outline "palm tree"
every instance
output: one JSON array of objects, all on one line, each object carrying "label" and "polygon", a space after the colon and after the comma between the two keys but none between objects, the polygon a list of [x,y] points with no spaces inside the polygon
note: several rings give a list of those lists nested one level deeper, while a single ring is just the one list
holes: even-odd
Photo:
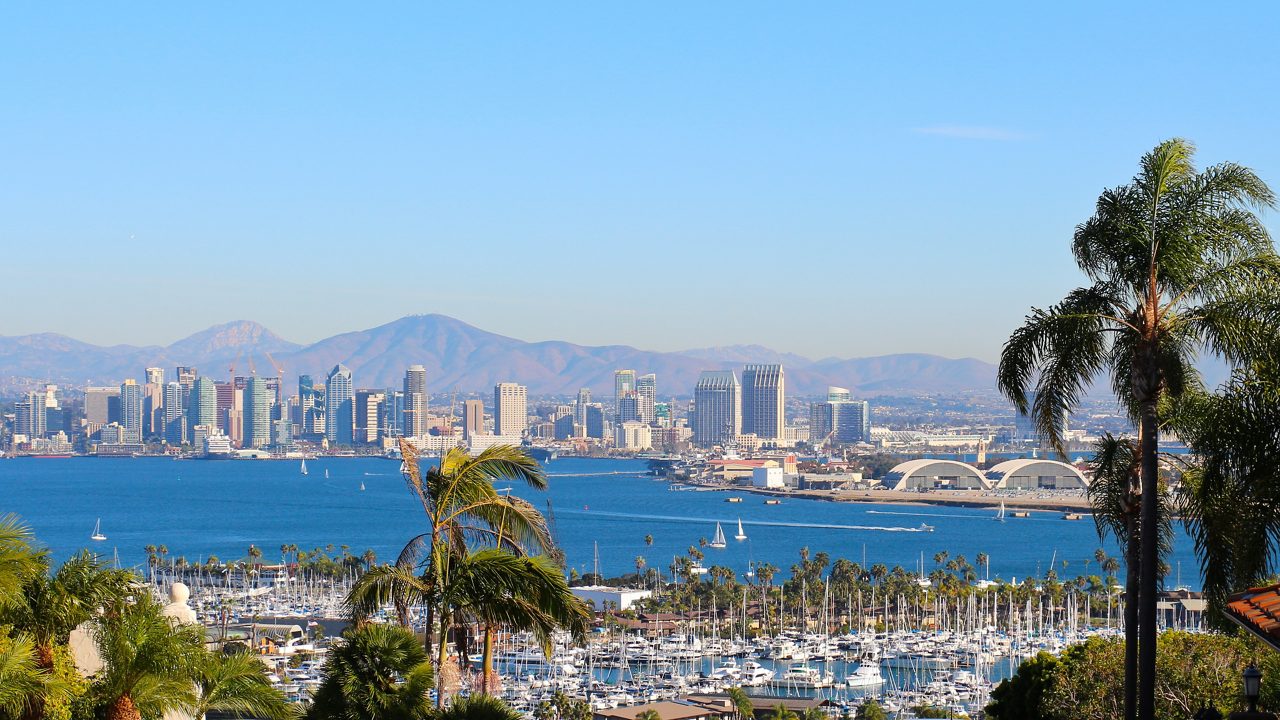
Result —
[{"label": "palm tree", "polygon": [[729,700],[732,705],[737,720],[751,720],[754,716],[754,707],[750,696],[740,687],[734,687],[728,689],[726,693]]},{"label": "palm tree", "polygon": [[161,612],[161,606],[147,594],[141,593],[135,600],[100,618],[95,629],[95,641],[104,666],[96,684],[106,705],[106,720],[139,720],[143,717],[158,717],[168,711],[192,708],[195,704],[194,671],[204,651],[202,629],[198,626],[173,624]]},{"label": "palm tree", "polygon": [[654,541],[653,535],[647,533],[644,537],[644,541],[647,546],[652,546]]},{"label": "palm tree", "polygon": [[1222,610],[1228,594],[1258,584],[1270,575],[1276,537],[1280,537],[1280,520],[1274,510],[1280,500],[1280,439],[1275,429],[1280,426],[1280,361],[1273,360],[1241,371],[1217,395],[1193,397],[1184,405],[1177,431],[1199,459],[1198,464],[1183,474],[1185,515],[1201,561],[1205,595],[1215,609]]},{"label": "palm tree", "polygon": [[198,662],[195,674],[197,690],[195,702],[188,714],[199,720],[212,710],[244,716],[277,720],[292,717],[294,713],[283,694],[271,686],[266,676],[265,667],[257,657],[246,652],[226,654],[205,652]]},{"label": "palm tree", "polygon": [[366,623],[349,628],[343,635],[344,643],[331,651],[323,671],[324,677],[305,716],[312,720],[425,720],[433,714],[428,694],[433,682],[433,671],[425,650],[409,630],[393,625]]},{"label": "palm tree", "polygon": [[[1194,147],[1184,139],[1164,141],[1143,157],[1133,183],[1106,191],[1099,198],[1094,215],[1075,229],[1073,247],[1076,263],[1092,284],[1070,292],[1064,300],[1046,310],[1034,309],[1004,345],[998,371],[997,385],[1021,413],[1029,414],[1040,431],[1061,454],[1064,417],[1099,373],[1110,374],[1112,388],[1139,429],[1138,446],[1141,469],[1141,526],[1159,526],[1157,453],[1162,401],[1175,400],[1200,384],[1194,357],[1202,349],[1238,365],[1261,353],[1276,323],[1272,303],[1280,288],[1280,259],[1262,223],[1251,210],[1274,205],[1274,194],[1251,170],[1228,162],[1197,172],[1193,162]],[[1139,718],[1154,719],[1156,608],[1158,569],[1157,532],[1141,536],[1139,596]]]},{"label": "palm tree", "polygon": [[773,707],[769,717],[773,720],[800,720],[799,716],[794,712],[783,703],[780,702]]},{"label": "palm tree", "polygon": [[463,698],[457,698],[448,707],[434,714],[433,720],[521,720],[523,716],[502,700],[491,695],[478,694]]},{"label": "palm tree", "polygon": [[[507,554],[558,553],[543,516],[528,502],[514,496],[497,492],[492,485],[496,479],[521,480],[534,489],[545,489],[546,480],[540,465],[524,451],[512,446],[493,446],[473,458],[463,449],[453,449],[424,474],[419,471],[417,450],[402,440],[406,482],[427,516],[427,531],[409,540],[394,565],[375,568],[363,575],[346,599],[356,621],[365,619],[389,602],[394,604],[402,624],[408,624],[408,608],[416,603],[427,606],[427,625],[437,632],[438,670],[448,661],[447,634],[455,619],[452,613],[463,608],[479,609],[484,605],[455,586],[450,570],[477,572],[476,564],[482,561],[497,563],[494,553],[469,558],[472,544],[500,549]],[[544,577],[529,577],[530,587],[511,581],[496,586],[487,597],[500,590],[542,592]],[[443,705],[445,673],[437,672],[438,703]],[[494,564],[494,572],[511,572],[511,567]],[[551,596],[543,594],[536,597],[544,602]]]},{"label": "palm tree", "polygon": [[651,709],[647,709],[636,715],[636,720],[662,720],[661,715],[655,710]]},{"label": "palm tree", "polygon": [[67,644],[72,630],[90,619],[99,608],[118,606],[130,591],[135,577],[131,571],[111,569],[89,552],[83,550],[66,561],[54,574],[42,573],[31,577],[21,589],[18,603],[0,617],[32,637],[38,666],[46,671],[53,668],[55,646]]},{"label": "palm tree", "polygon": [[22,523],[16,515],[8,514],[0,517],[0,611],[11,603],[20,602],[20,590],[27,580],[45,572],[45,553],[33,547],[34,537],[29,527]]},{"label": "palm tree", "polygon": [[34,642],[27,636],[21,634],[14,637],[0,636],[0,717],[19,717],[30,711],[34,702],[41,701],[51,689],[50,674],[36,664],[34,653]]}]

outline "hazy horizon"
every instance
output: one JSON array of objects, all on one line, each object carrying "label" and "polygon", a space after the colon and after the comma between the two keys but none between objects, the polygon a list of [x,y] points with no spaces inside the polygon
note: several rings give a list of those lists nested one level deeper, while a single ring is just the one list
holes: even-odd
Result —
[{"label": "hazy horizon", "polygon": [[1070,236],[1105,188],[1129,182],[1143,153],[1170,136],[1197,142],[1199,165],[1237,161],[1280,188],[1280,153],[1272,128],[1280,103],[1249,71],[1280,65],[1266,3],[1231,6],[930,6],[713,4],[658,6],[262,6],[233,13],[219,7],[7,7],[0,11],[0,61],[8,70],[0,139],[8,171],[0,182],[0,235],[7,251],[0,336],[54,332],[99,345],[161,345],[230,319],[250,319],[302,344],[413,314],[440,313],[507,337],[671,351],[754,343],[816,359],[918,352],[992,362],[1031,306],[1047,307],[1083,281],[1070,258]]}]

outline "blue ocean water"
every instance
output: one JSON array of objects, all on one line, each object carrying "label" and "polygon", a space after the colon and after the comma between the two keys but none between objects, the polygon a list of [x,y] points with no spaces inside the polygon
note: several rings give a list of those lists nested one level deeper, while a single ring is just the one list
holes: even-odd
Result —
[{"label": "blue ocean water", "polygon": [[[770,562],[785,571],[798,560],[800,547],[861,562],[916,568],[923,552],[926,571],[932,570],[934,553],[963,554],[972,562],[979,551],[991,556],[991,578],[1021,578],[1046,571],[1053,560],[1060,576],[1073,577],[1100,570],[1092,555],[1098,547],[1118,556],[1115,543],[1100,544],[1091,518],[1071,522],[1052,512],[1035,512],[1032,518],[992,522],[992,510],[831,502],[788,498],[779,505],[765,505],[761,496],[744,493],[669,490],[667,483],[644,475],[644,460],[561,458],[548,464],[549,490],[540,494],[518,486],[514,491],[554,516],[554,528],[571,567],[590,573],[597,547],[601,573],[608,577],[634,571],[637,556],[665,572],[675,557],[713,536],[718,521],[729,539],[726,549],[703,548],[705,565],[727,565],[741,576],[752,562]],[[396,462],[374,458],[319,458],[308,461],[309,475],[303,476],[291,461],[179,461],[155,458],[75,458],[52,460],[22,459],[0,461],[0,513],[18,513],[58,558],[87,546],[131,565],[144,563],[146,544],[167,544],[170,557],[185,556],[190,562],[215,554],[224,560],[243,558],[252,543],[262,549],[269,562],[284,543],[304,548],[347,545],[356,555],[369,547],[382,559],[391,559],[411,536],[422,530],[421,511],[405,487]],[[1182,583],[1198,588],[1200,578],[1189,539],[1180,533],[1171,564]],[[106,542],[91,542],[88,537],[99,517]],[[734,541],[739,517],[749,539]],[[920,532],[922,522],[934,527],[934,532]],[[741,503],[725,502],[732,495],[743,498]]]}]

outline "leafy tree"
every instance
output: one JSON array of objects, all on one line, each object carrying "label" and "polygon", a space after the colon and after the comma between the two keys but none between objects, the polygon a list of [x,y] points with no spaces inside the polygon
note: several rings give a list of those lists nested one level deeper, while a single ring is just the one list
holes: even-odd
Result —
[{"label": "leafy tree", "polygon": [[883,707],[879,705],[877,701],[873,699],[868,699],[858,707],[856,716],[857,720],[889,720],[889,716]]},{"label": "leafy tree", "polygon": [[196,662],[195,675],[197,690],[195,702],[189,714],[195,718],[204,718],[211,710],[273,720],[281,720],[295,716],[282,693],[271,686],[262,663],[258,658],[247,652],[233,653],[217,653],[207,652]]},{"label": "leafy tree", "polygon": [[1059,669],[1058,659],[1045,652],[1041,652],[1020,665],[1016,674],[993,689],[990,702],[986,708],[986,716],[992,720],[1031,720],[1035,719],[1050,720],[1056,717],[1046,706],[1046,696],[1053,691]]},{"label": "leafy tree", "polygon": [[106,720],[138,720],[160,716],[169,711],[188,709],[195,705],[194,670],[204,650],[202,628],[188,625],[174,625],[161,611],[161,606],[146,593],[140,593],[133,601],[100,618],[95,629],[95,640],[104,668],[94,683],[94,693],[104,701]]},{"label": "leafy tree", "polygon": [[33,544],[34,538],[29,527],[22,523],[16,515],[8,514],[0,517],[0,610],[13,603],[18,602],[18,592],[27,580],[44,572],[44,552],[36,549]]},{"label": "leafy tree", "polygon": [[36,664],[34,652],[34,642],[27,636],[12,638],[0,634],[0,717],[16,718],[28,711],[35,700],[44,697],[50,690],[51,675]]},{"label": "leafy tree", "polygon": [[432,707],[428,697],[434,674],[425,649],[407,629],[388,624],[368,623],[351,627],[343,633],[344,643],[331,650],[323,670],[323,679],[306,714],[308,720],[426,720],[432,717]]},{"label": "leafy tree", "polygon": [[[1103,192],[1092,217],[1077,227],[1072,247],[1077,264],[1092,284],[1074,291],[1049,310],[1034,309],[1005,345],[998,370],[998,386],[1022,413],[1027,413],[1059,452],[1063,452],[1063,418],[1098,374],[1110,374],[1112,388],[1138,429],[1141,489],[1141,527],[1154,528],[1160,524],[1157,452],[1161,425],[1169,421],[1168,404],[1201,383],[1193,362],[1200,349],[1239,365],[1263,354],[1275,335],[1280,284],[1280,261],[1265,228],[1251,209],[1272,206],[1275,195],[1250,169],[1226,162],[1198,172],[1193,163],[1194,147],[1187,141],[1176,139],[1162,143],[1143,157],[1133,183]],[[1158,553],[1158,533],[1148,531],[1141,536],[1139,611],[1138,716],[1144,720],[1155,720]]]},{"label": "leafy tree", "polygon": [[778,703],[773,707],[768,716],[773,720],[800,720],[798,715],[783,703]]}]

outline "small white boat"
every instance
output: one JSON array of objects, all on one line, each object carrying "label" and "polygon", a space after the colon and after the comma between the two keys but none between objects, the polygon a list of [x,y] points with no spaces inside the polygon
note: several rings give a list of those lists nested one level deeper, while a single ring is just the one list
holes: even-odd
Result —
[{"label": "small white boat", "polygon": [[304,476],[308,475],[308,471],[306,463],[305,458],[301,462],[300,473]]},{"label": "small white boat", "polygon": [[747,539],[747,536],[744,531],[741,519],[739,517],[738,522],[737,534],[735,536],[735,540],[741,541]]},{"label": "small white boat", "polygon": [[717,521],[715,534],[709,545],[710,547],[719,549],[724,548],[728,545],[727,544],[721,525]]},{"label": "small white boat", "polygon": [[402,460],[400,464],[399,472],[403,475],[408,472],[408,467],[406,462]]},{"label": "small white boat", "polygon": [[96,541],[104,541],[108,538],[101,532],[100,525],[100,517],[95,524],[94,530],[90,537],[91,540]]},{"label": "small white boat", "polygon": [[998,522],[1004,522],[1006,514],[1005,504],[1002,499],[1000,507],[994,519]]},{"label": "small white boat", "polygon": [[365,485],[363,481],[360,484],[360,491],[365,491]]},{"label": "small white boat", "polygon": [[329,470],[326,468],[324,472],[324,477],[327,479],[329,479],[330,475],[329,474]]}]

